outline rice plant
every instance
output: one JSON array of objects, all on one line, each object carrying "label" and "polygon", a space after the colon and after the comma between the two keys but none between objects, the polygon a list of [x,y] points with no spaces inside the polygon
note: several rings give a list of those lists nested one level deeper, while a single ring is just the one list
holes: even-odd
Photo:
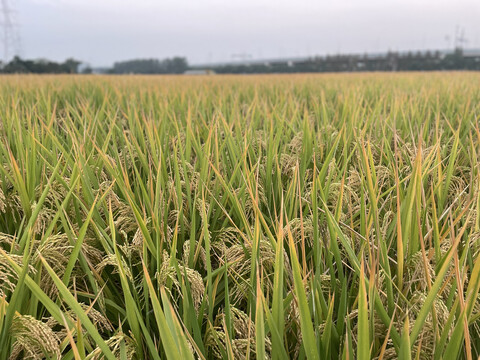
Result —
[{"label": "rice plant", "polygon": [[192,77],[14,76],[0,79],[0,360],[13,359],[446,359],[472,359],[480,356],[480,86],[479,73],[435,73],[417,74],[297,75]]}]

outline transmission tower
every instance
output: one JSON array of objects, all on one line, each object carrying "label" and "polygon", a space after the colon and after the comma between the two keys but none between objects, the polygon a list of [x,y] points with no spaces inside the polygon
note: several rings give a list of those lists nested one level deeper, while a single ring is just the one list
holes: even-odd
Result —
[{"label": "transmission tower", "polygon": [[457,25],[455,32],[454,45],[455,49],[463,49],[464,46],[467,42],[468,44],[468,40],[465,36],[465,29],[460,27]]},{"label": "transmission tower", "polygon": [[2,36],[1,39],[3,43],[3,60],[6,65],[12,56],[19,54],[20,50],[20,39],[18,31],[18,26],[15,17],[15,12],[10,5],[9,0],[0,0],[0,8]]}]

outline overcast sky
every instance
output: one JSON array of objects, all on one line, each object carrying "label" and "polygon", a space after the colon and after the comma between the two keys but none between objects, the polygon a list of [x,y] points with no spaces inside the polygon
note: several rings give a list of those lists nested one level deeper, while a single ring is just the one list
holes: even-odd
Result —
[{"label": "overcast sky", "polygon": [[162,58],[177,55],[186,56],[191,64],[234,60],[236,55],[249,56],[255,59],[323,54],[415,49],[442,49],[452,47],[456,26],[462,27],[468,40],[467,47],[480,49],[480,0],[238,0],[10,0],[18,24],[21,41],[21,56],[29,58],[42,57],[57,60],[73,57],[90,63],[95,66],[110,65],[117,60],[148,57]]}]

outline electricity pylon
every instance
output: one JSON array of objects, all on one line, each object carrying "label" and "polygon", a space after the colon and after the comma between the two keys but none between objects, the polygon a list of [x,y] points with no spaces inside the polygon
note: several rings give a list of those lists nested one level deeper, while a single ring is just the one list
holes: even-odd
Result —
[{"label": "electricity pylon", "polygon": [[9,3],[9,0],[0,0],[0,10],[2,35],[1,39],[3,43],[3,60],[5,64],[9,61],[11,57],[18,54],[20,50],[20,40],[18,32],[18,27],[15,18],[15,13]]}]

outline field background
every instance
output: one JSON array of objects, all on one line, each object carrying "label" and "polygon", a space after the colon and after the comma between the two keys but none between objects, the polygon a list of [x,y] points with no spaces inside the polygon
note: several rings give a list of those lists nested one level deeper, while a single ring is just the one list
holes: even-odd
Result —
[{"label": "field background", "polygon": [[372,358],[471,359],[480,356],[480,173],[480,73],[458,73],[295,75],[190,77],[186,76],[13,76],[0,78],[0,358],[107,359],[205,359]]}]

